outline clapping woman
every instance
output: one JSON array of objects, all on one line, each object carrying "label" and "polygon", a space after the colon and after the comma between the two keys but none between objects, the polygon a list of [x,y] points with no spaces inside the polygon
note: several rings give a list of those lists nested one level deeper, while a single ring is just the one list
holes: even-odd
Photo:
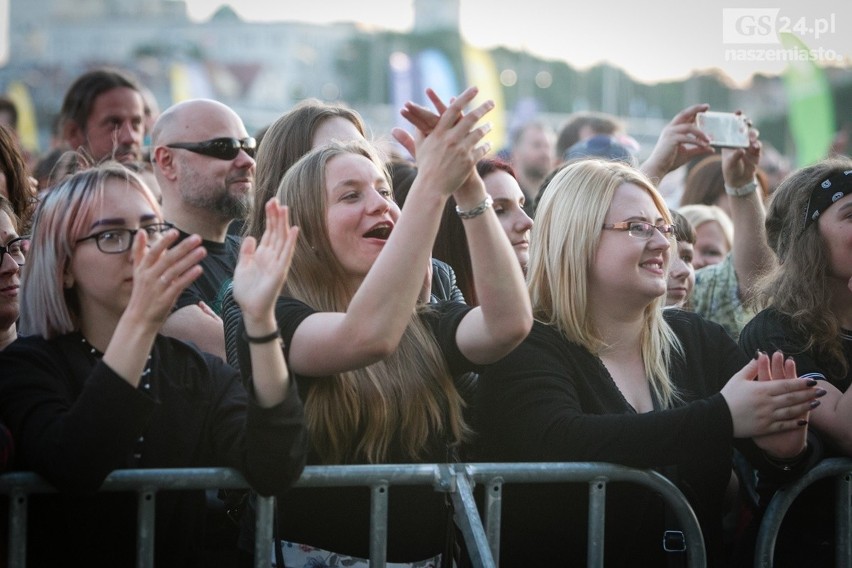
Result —
[{"label": "clapping woman", "polygon": [[[206,254],[197,235],[176,244],[177,232],[164,222],[157,202],[139,177],[117,164],[107,164],[74,174],[48,193],[37,210],[22,288],[22,337],[0,354],[0,416],[15,437],[19,467],[42,474],[61,494],[32,500],[28,557],[32,564],[131,565],[135,550],[135,497],[126,493],[94,493],[112,470],[125,468],[234,467],[241,471],[257,491],[264,494],[281,493],[297,478],[304,463],[304,429],[301,404],[276,341],[252,344],[250,356],[256,372],[246,390],[238,373],[216,358],[158,332],[178,294],[201,273],[197,262]],[[247,335],[264,336],[276,328],[273,304],[284,282],[298,231],[288,226],[286,209],[271,202],[267,208],[267,230],[259,241],[246,239],[235,276],[235,295],[243,307]],[[191,565],[199,559],[205,502],[202,491],[164,493],[157,499],[156,552],[158,566]]]},{"label": "clapping woman", "polygon": [[[452,378],[497,360],[517,345],[530,329],[531,315],[520,268],[474,165],[489,149],[481,141],[488,128],[476,124],[494,105],[489,101],[461,116],[477,92],[469,88],[449,107],[433,130],[418,136],[416,151],[419,169],[402,211],[397,207],[384,163],[367,142],[330,143],[311,151],[287,171],[277,191],[281,202],[288,205],[302,233],[294,255],[293,268],[276,310],[290,366],[304,399],[311,444],[310,464],[416,463],[445,462],[470,435],[462,413],[463,403]],[[369,552],[369,490],[365,488],[294,489],[279,501],[285,565],[326,563],[332,555],[340,565],[364,566]],[[443,497],[428,487],[394,487],[390,498],[388,560],[396,563],[435,562],[454,528]],[[490,274],[476,280],[480,307],[452,302],[418,306],[424,276],[444,205],[453,194],[465,226],[475,274]],[[240,368],[245,366],[247,341],[240,345]]]},{"label": "clapping woman", "polygon": [[[528,285],[536,321],[528,338],[508,356],[488,368],[479,381],[477,458],[486,461],[602,461],[642,468],[658,468],[684,490],[702,525],[711,564],[722,564],[721,539],[724,492],[730,477],[733,440],[754,439],[750,453],[760,466],[782,474],[805,455],[807,414],[819,393],[813,381],[795,378],[795,367],[778,353],[749,360],[720,326],[678,309],[662,310],[674,238],[670,215],[661,196],[644,175],[624,164],[587,159],[567,166],[553,178],[538,208],[531,239]],[[588,487],[578,485],[507,486],[503,499],[501,566],[550,566],[585,563]],[[659,498],[639,488],[614,486],[607,489],[606,565],[661,566],[667,561],[662,545],[664,531],[669,529]]]}]

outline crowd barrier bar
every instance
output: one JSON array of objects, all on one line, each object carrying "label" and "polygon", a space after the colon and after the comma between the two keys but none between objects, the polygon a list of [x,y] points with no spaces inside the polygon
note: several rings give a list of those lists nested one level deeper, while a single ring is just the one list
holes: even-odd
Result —
[{"label": "crowd barrier bar", "polygon": [[852,458],[829,458],[822,461],[798,480],[779,490],[772,498],[764,514],[759,529],[755,552],[755,567],[769,568],[773,566],[776,541],[782,522],[789,508],[802,491],[816,481],[829,477],[836,477],[835,524],[835,565],[839,568],[852,566],[852,498]]},{"label": "crowd barrier bar", "polygon": [[[706,567],[704,544],[697,518],[682,493],[668,480],[658,473],[605,463],[471,463],[467,464],[431,464],[323,466],[307,466],[295,487],[366,486],[371,487],[370,567],[384,568],[386,563],[387,518],[390,487],[394,485],[432,485],[435,490],[450,494],[455,510],[455,521],[462,534],[474,567],[496,568],[499,557],[500,502],[503,483],[588,482],[590,486],[589,533],[589,567],[603,566],[604,507],[607,482],[624,481],[645,485],[661,493],[682,525],[690,566]],[[237,470],[222,468],[171,469],[119,470],[111,473],[102,484],[101,491],[134,491],[138,492],[137,568],[151,568],[154,558],[154,516],[157,490],[237,489],[250,487]],[[26,471],[0,475],[0,493],[10,494],[9,529],[9,568],[23,568],[26,564],[27,499],[29,494],[55,492],[54,488],[38,475]],[[258,497],[257,510],[254,566],[268,568],[272,549],[272,521],[275,502],[273,497]],[[487,499],[485,516],[488,530],[484,528],[473,495],[473,485],[477,480],[485,483]]]},{"label": "crowd barrier bar", "polygon": [[669,480],[655,471],[634,469],[610,463],[573,462],[569,463],[478,463],[462,464],[471,480],[485,484],[486,500],[484,514],[488,541],[495,564],[499,564],[499,542],[502,502],[502,486],[507,483],[589,482],[589,501],[587,547],[587,567],[604,567],[604,536],[606,485],[610,482],[629,482],[644,485],[660,493],[680,523],[686,545],[686,555],[690,567],[706,567],[706,552],[700,526],[693,510],[679,489]]}]

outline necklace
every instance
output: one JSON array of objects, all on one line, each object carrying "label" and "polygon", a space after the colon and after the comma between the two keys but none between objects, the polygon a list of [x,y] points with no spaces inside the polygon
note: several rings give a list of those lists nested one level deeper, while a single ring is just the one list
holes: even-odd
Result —
[{"label": "necklace", "polygon": [[[139,386],[145,393],[150,393],[151,387],[150,379],[152,355],[149,353],[147,357],[145,367],[140,377],[140,382]],[[141,434],[137,439],[134,447],[133,456],[136,466],[140,466],[145,439],[144,434]],[[97,360],[101,360],[104,354],[97,349],[81,334],[81,342],[93,357]]]}]

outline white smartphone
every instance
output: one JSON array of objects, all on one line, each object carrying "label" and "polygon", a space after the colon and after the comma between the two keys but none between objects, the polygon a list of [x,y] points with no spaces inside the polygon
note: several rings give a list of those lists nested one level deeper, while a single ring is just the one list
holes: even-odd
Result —
[{"label": "white smartphone", "polygon": [[696,125],[709,137],[711,146],[723,148],[744,148],[749,146],[748,125],[745,117],[741,114],[708,111],[696,114]]}]

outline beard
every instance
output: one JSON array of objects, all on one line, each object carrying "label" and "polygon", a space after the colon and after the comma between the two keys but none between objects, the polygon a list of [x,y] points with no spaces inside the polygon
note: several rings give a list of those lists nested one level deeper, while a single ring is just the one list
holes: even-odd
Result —
[{"label": "beard", "polygon": [[185,187],[182,192],[183,200],[189,205],[215,213],[224,220],[245,220],[252,206],[253,200],[253,189],[244,193],[232,193],[230,187],[234,180],[246,177],[245,172],[240,172],[225,179],[223,184],[215,189],[196,186],[192,187]]},{"label": "beard", "polygon": [[531,179],[543,179],[549,172],[548,166],[541,164],[533,163],[524,165],[523,172],[526,178]]}]

